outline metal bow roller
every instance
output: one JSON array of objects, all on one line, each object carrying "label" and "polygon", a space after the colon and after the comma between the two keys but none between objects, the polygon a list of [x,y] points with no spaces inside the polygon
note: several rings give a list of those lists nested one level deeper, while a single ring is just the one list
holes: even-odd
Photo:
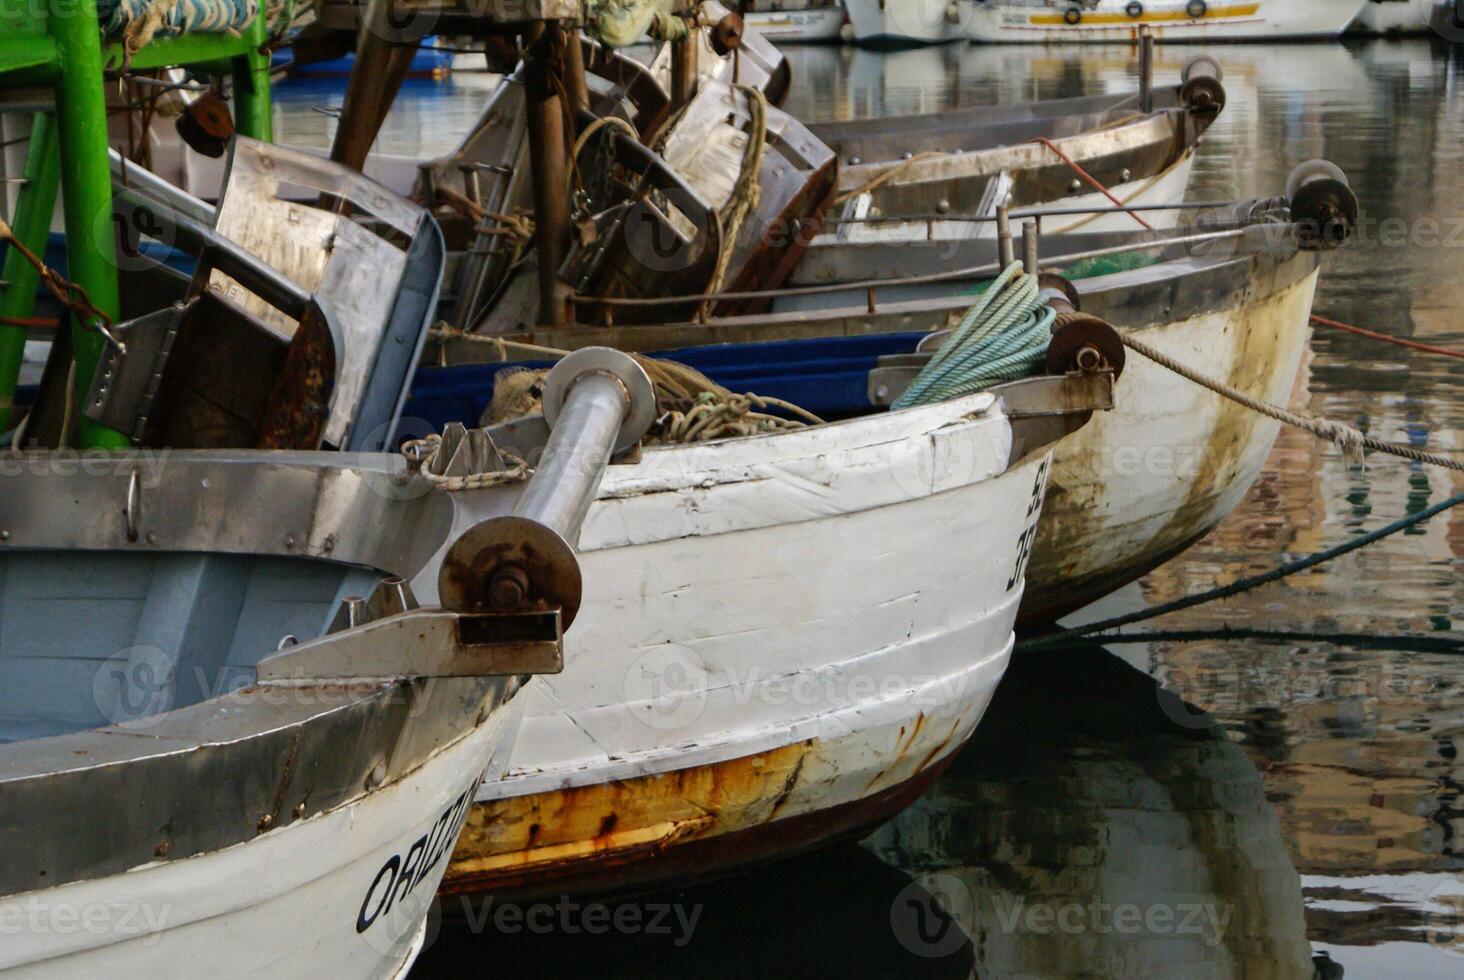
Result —
[{"label": "metal bow roller", "polygon": [[581,602],[582,581],[574,545],[611,457],[635,446],[655,418],[655,390],[645,370],[629,355],[611,348],[591,347],[574,352],[559,362],[546,379],[543,397],[544,418],[552,429],[536,469],[510,514],[489,518],[471,527],[449,548],[439,576],[439,594],[444,608],[514,617],[538,636],[557,635],[572,622]]}]

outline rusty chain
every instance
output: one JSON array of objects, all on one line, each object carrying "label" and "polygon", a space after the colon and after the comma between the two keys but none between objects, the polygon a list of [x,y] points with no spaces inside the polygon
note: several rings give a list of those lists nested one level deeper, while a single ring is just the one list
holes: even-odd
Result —
[{"label": "rusty chain", "polygon": [[76,316],[85,327],[99,333],[125,353],[126,347],[111,331],[112,320],[108,315],[94,305],[83,286],[69,280],[48,266],[17,237],[8,223],[0,218],[0,242],[17,251],[27,263],[35,269],[42,284],[60,304]]}]

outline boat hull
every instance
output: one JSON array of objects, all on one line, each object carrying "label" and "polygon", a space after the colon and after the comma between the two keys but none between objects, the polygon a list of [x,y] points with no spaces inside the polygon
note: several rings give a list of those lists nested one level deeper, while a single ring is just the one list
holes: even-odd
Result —
[{"label": "boat hull", "polygon": [[[1253,485],[1279,431],[1279,424],[1194,384],[1133,353],[1118,384],[1116,408],[1067,438],[1057,453],[1043,521],[1037,535],[1021,616],[1024,625],[1050,622],[1142,576],[1204,536],[1236,506]],[[1251,395],[1283,406],[1288,401],[1309,336],[1308,322],[1318,274],[1314,272],[1274,291],[1256,290],[1234,308],[1124,332]]]},{"label": "boat hull", "polygon": [[[770,438],[646,454],[651,471],[614,467],[580,539],[587,591],[574,632],[566,638],[566,672],[526,689],[525,725],[507,778],[483,786],[443,885],[447,891],[516,895],[596,892],[608,885],[648,885],[711,875],[851,832],[902,805],[969,736],[987,706],[1009,658],[1026,542],[1040,510],[1049,457],[1038,451],[1008,469],[1011,429],[1003,418],[962,418],[963,399],[947,405],[952,423],[922,435],[922,408],[778,436],[793,452],[769,454]],[[807,817],[785,847],[775,827]],[[755,847],[732,835],[772,831]]]},{"label": "boat hull", "polygon": [[430,857],[454,838],[485,765],[499,770],[520,718],[516,699],[494,710],[484,722],[407,774],[358,800],[220,851],[148,865],[121,874],[0,898],[0,969],[15,977],[165,976],[206,966],[211,976],[244,977],[270,972],[301,976],[384,977],[402,975],[421,949],[428,908],[447,862]]},{"label": "boat hull", "polygon": [[1432,0],[1371,0],[1364,7],[1353,27],[1360,33],[1381,35],[1420,34],[1428,33],[1430,29],[1430,18],[1433,6]]},{"label": "boat hull", "polygon": [[982,43],[1135,42],[1141,28],[1147,27],[1161,43],[1327,38],[1340,36],[1351,24],[1364,4],[1358,0],[1213,0],[1199,19],[1189,16],[1186,0],[1147,0],[1139,17],[1130,16],[1122,0],[1104,0],[1097,10],[1085,10],[1076,24],[1066,22],[1064,8],[1053,6],[978,3],[965,18],[970,39]]},{"label": "boat hull", "polygon": [[855,42],[864,46],[890,48],[949,43],[967,37],[966,21],[970,15],[969,5],[961,0],[846,0],[846,7]]},{"label": "boat hull", "polygon": [[745,25],[756,30],[764,37],[778,43],[814,43],[838,41],[845,18],[843,4],[799,9],[756,11],[744,14]]}]

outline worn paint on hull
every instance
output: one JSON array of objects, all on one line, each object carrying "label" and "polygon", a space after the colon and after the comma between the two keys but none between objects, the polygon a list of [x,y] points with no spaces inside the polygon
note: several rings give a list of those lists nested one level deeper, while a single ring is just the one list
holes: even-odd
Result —
[{"label": "worn paint on hull", "polygon": [[1185,0],[1148,0],[1140,17],[1130,15],[1123,0],[1104,0],[1096,10],[1083,10],[1077,24],[1065,20],[1066,10],[1028,3],[983,3],[975,5],[968,19],[970,40],[987,43],[1079,42],[1134,42],[1142,28],[1149,29],[1161,43],[1336,37],[1346,30],[1364,5],[1360,0],[1256,0],[1228,3],[1212,1],[1201,17],[1190,16]]},{"label": "worn paint on hull", "polygon": [[611,468],[580,539],[586,596],[566,645],[564,673],[536,678],[524,692],[526,718],[506,778],[484,785],[447,877],[448,890],[594,892],[608,883],[649,878],[690,845],[723,849],[704,866],[689,857],[683,873],[712,873],[766,856],[729,840],[738,833],[809,817],[810,844],[842,831],[819,815],[880,811],[970,737],[1009,662],[1027,544],[1039,513],[1051,456],[1041,451],[1011,465],[1012,429],[994,396],[979,397],[873,416],[787,434],[646,452],[640,464]]},{"label": "worn paint on hull", "polygon": [[[1136,354],[1130,354],[1115,394],[1116,408],[1067,438],[1059,448],[1029,572],[1020,618],[1023,625],[1050,622],[1136,579],[1203,537],[1239,503],[1258,475],[1279,431],[1279,424],[1185,380]],[[1290,285],[1231,309],[1132,331],[1136,337],[1177,359],[1252,395],[1283,405],[1288,401],[1307,341],[1309,316],[1318,276],[1315,271]]]}]

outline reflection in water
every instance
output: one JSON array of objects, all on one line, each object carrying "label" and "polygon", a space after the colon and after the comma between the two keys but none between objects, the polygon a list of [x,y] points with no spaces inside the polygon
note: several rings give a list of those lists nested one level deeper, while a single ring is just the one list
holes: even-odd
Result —
[{"label": "reflection in water", "polygon": [[[1014,666],[973,740],[930,795],[864,842],[781,864],[708,887],[614,904],[596,921],[609,924],[622,909],[627,927],[591,933],[581,905],[564,912],[545,904],[537,932],[530,911],[495,920],[492,908],[443,901],[452,918],[419,963],[421,975],[477,975],[489,956],[495,971],[559,976],[608,971],[642,978],[779,976],[938,977],[1312,977],[1299,882],[1256,768],[1207,718],[1103,650],[1025,658]],[[644,925],[664,907],[669,929],[649,935]]]},{"label": "reflection in water", "polygon": [[[1429,947],[1452,944],[1464,954],[1464,862],[1458,750],[1464,715],[1458,657],[1300,642],[1292,646],[1197,643],[1124,647],[1120,653],[1214,714],[1262,774],[1292,862],[1301,873],[1310,939],[1346,964],[1350,975],[1460,975],[1464,959]],[[1317,311],[1344,321],[1460,350],[1464,340],[1464,53],[1421,40],[1284,46],[1217,46],[1230,102],[1201,147],[1191,195],[1197,199],[1277,194],[1295,164],[1322,155],[1347,171],[1364,207],[1360,240],[1326,260]],[[1258,484],[1232,518],[1192,551],[1100,605],[1094,616],[1138,609],[1270,567],[1281,557],[1311,553],[1438,501],[1464,486],[1459,476],[1381,458],[1357,470],[1307,436],[1286,430]],[[883,55],[834,47],[789,49],[795,80],[787,108],[809,120],[890,114],[1133,88],[1137,56],[1126,47],[1037,48],[952,46]],[[1414,530],[1258,592],[1165,618],[1166,629],[1206,629],[1228,624],[1293,631],[1456,634],[1464,617],[1464,508]],[[1294,404],[1352,424],[1373,435],[1459,451],[1464,364],[1319,329]],[[776,921],[743,922],[757,936],[726,955],[757,957],[760,944],[807,931],[805,915],[821,918],[812,928],[843,938],[841,910],[873,936],[882,900],[861,911],[860,884],[838,879],[838,861],[819,859],[753,879],[760,885],[726,885],[729,905],[757,905],[785,885],[810,906]],[[382,148],[388,152],[442,153],[477,115],[485,94],[479,78],[414,84],[387,122]],[[291,84],[281,89],[276,115],[279,138],[327,146],[334,122],[313,107],[339,104],[339,90]],[[966,813],[960,834],[999,840],[977,817],[1002,784],[972,784],[972,752],[939,791],[949,814]],[[931,803],[875,838],[884,855],[910,855],[919,875],[918,813],[930,816],[941,850],[966,861],[970,843],[942,831]],[[976,921],[978,959],[1020,953],[984,920]],[[1172,79],[1197,48],[1160,48],[1158,78]],[[1268,960],[1278,971],[1303,951],[1293,936]],[[1073,956],[1081,946],[1050,944],[1048,953],[1021,944],[1020,956]],[[1075,825],[1065,852],[1078,861],[1091,835]],[[1141,754],[1112,775],[1142,786]],[[1210,875],[1242,877],[1244,866],[1222,864]],[[1106,852],[1112,867],[1125,867],[1124,846]],[[1016,888],[992,877],[981,888]]]},{"label": "reflection in water", "polygon": [[1209,719],[1101,649],[1019,657],[973,742],[931,793],[865,844],[947,898],[947,908],[967,929],[984,970],[992,976],[1310,977],[1314,970],[1303,917],[1301,889],[1259,774],[1241,749],[1223,737]]}]

